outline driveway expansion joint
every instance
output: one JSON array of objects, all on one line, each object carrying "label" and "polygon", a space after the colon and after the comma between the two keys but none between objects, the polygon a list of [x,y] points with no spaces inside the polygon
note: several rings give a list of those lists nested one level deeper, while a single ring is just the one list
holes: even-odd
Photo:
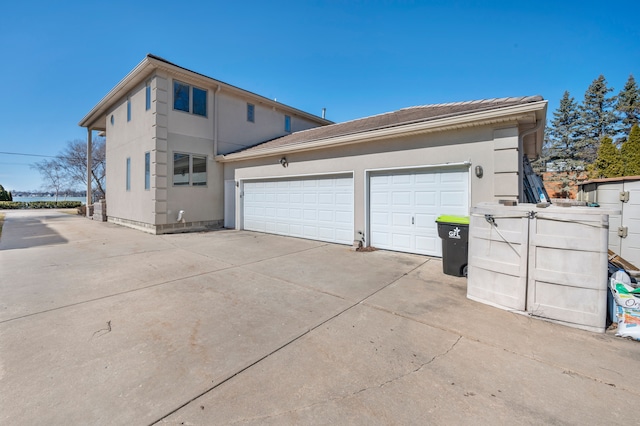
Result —
[{"label": "driveway expansion joint", "polygon": [[313,331],[333,320],[357,306],[362,305],[364,301],[382,291],[398,281],[407,274],[411,273],[430,261],[428,259],[414,267],[406,273],[388,283],[342,310],[326,319],[321,321],[313,327],[309,328],[290,340],[286,342],[274,350],[266,354],[254,361],[236,371],[204,391],[164,415],[156,420],[149,424],[154,425],[160,423],[168,417],[212,391],[227,382],[258,364],[307,335]]}]

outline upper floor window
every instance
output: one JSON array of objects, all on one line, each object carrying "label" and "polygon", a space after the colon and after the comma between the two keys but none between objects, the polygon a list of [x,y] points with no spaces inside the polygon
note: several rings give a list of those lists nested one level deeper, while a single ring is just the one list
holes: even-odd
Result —
[{"label": "upper floor window", "polygon": [[247,103],[247,121],[251,122],[255,122],[255,107],[253,104]]},{"label": "upper floor window", "polygon": [[149,110],[151,107],[151,88],[150,81],[148,81],[145,86],[145,110]]},{"label": "upper floor window", "polygon": [[131,121],[131,100],[128,96],[127,101],[127,121]]},{"label": "upper floor window", "polygon": [[174,80],[173,91],[173,108],[176,110],[187,112],[206,117],[207,113],[207,92],[206,90],[191,86],[185,83]]},{"label": "upper floor window", "polygon": [[285,132],[291,132],[291,118],[289,115],[285,115],[284,118],[284,128]]}]

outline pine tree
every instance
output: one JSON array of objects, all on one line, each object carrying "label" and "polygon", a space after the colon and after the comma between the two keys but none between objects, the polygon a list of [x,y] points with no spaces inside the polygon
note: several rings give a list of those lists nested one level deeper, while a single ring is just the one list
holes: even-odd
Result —
[{"label": "pine tree", "polygon": [[580,107],[580,114],[578,135],[580,140],[575,145],[578,158],[589,164],[593,163],[596,160],[599,143],[604,137],[614,137],[617,133],[618,117],[615,115],[614,108],[616,96],[608,96],[606,95],[614,89],[607,87],[605,76],[601,75],[594,80],[585,93],[583,104]]},{"label": "pine tree", "polygon": [[0,185],[0,201],[12,201],[12,198],[9,192],[6,191],[2,185]]},{"label": "pine tree", "polygon": [[573,97],[571,97],[568,91],[565,91],[559,105],[558,109],[553,112],[553,118],[548,129],[547,136],[546,145],[548,161],[553,163],[562,170],[573,170],[585,167],[584,163],[578,155],[576,148],[579,116],[580,118],[578,107]]},{"label": "pine tree", "polygon": [[591,177],[596,178],[607,178],[624,176],[624,166],[621,153],[620,151],[609,137],[604,137],[601,142],[598,151],[598,156],[592,168]]},{"label": "pine tree", "polygon": [[621,153],[624,165],[624,176],[636,176],[640,175],[640,128],[636,123],[632,128],[626,141],[622,144]]},{"label": "pine tree", "polygon": [[619,93],[616,108],[621,115],[621,132],[625,135],[629,134],[634,124],[640,124],[640,91],[632,74],[630,75],[622,91]]}]

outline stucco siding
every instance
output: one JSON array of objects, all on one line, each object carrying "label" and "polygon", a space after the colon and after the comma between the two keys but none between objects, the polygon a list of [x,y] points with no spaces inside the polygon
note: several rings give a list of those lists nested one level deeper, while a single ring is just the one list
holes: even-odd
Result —
[{"label": "stucco siding", "polygon": [[[153,111],[145,109],[145,84],[141,84],[131,91],[128,96],[117,102],[107,115],[106,171],[107,175],[107,208],[108,216],[118,217],[136,221],[153,223],[153,195],[151,191],[144,188],[145,181],[144,172],[144,152],[152,152],[155,148],[155,143],[151,133],[155,117]],[[126,191],[126,170],[127,158],[130,158],[130,189]],[[131,119],[127,122],[127,99],[131,105]],[[113,125],[110,121],[113,116]]]},{"label": "stucco siding", "polygon": [[[362,143],[297,153],[285,154],[288,161],[288,167],[282,167],[279,160],[284,155],[277,155],[257,159],[225,163],[225,179],[240,181],[253,179],[335,173],[354,173],[354,223],[356,231],[365,231],[367,187],[367,171],[411,167],[416,168],[452,164],[469,163],[470,173],[470,205],[472,206],[482,201],[492,201],[503,197],[505,192],[510,192],[515,186],[515,197],[517,197],[518,179],[517,135],[516,149],[506,155],[506,160],[500,155],[496,156],[494,133],[494,127],[482,127]],[[241,198],[236,196],[236,227],[241,226]],[[508,166],[500,165],[500,169],[516,170],[516,173],[497,174],[497,161],[510,161]],[[482,179],[475,176],[474,167],[478,165],[482,166],[484,173]],[[496,191],[495,181],[499,181],[508,189]],[[508,133],[517,134],[517,128]]]},{"label": "stucco siding", "polygon": [[[218,95],[218,154],[226,154],[291,133],[285,131],[285,115],[289,115],[291,119],[291,128],[292,132],[303,130],[318,126],[318,124],[280,109],[265,106],[251,99],[237,97],[221,91]],[[247,103],[254,105],[254,123],[247,120]]]},{"label": "stucco siding", "polygon": [[[199,138],[172,133],[168,134],[168,146],[167,201],[166,206],[167,224],[176,223],[180,209],[185,212],[183,219],[188,222],[222,220],[224,215],[223,192],[223,165],[214,160],[213,151],[213,141],[209,139]],[[193,186],[189,185],[177,186],[173,184],[173,159],[175,153],[187,154],[201,156],[206,156],[207,182],[206,186]]]}]

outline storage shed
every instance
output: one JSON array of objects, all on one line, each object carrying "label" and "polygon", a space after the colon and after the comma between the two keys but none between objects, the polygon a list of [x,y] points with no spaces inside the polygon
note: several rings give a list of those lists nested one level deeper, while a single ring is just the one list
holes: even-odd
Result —
[{"label": "storage shed", "polygon": [[612,215],[608,218],[610,223],[609,234],[609,249],[640,269],[640,176],[628,176],[626,177],[597,179],[584,182],[579,184],[580,188],[578,196],[579,200],[589,203],[596,203],[601,207],[620,211],[621,215]]}]

